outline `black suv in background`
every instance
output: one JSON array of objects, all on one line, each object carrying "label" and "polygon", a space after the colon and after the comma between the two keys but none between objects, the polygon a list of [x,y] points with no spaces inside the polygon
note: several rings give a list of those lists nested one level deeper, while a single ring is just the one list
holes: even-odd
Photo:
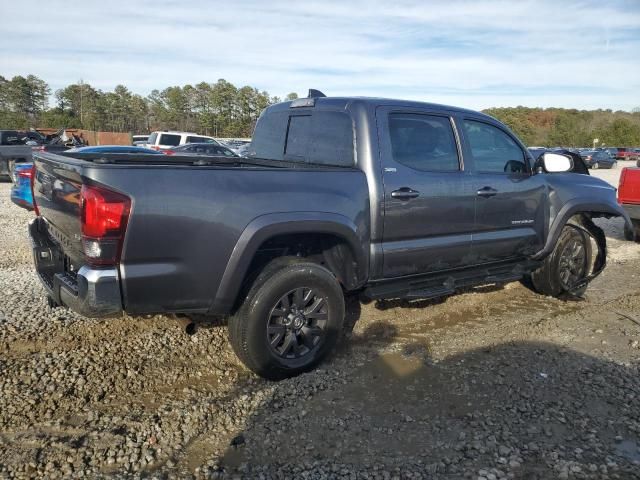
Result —
[{"label": "black suv in background", "polygon": [[13,172],[14,167],[16,163],[23,163],[31,160],[32,147],[24,143],[30,138],[25,133],[14,130],[0,130],[0,178],[10,179]]}]

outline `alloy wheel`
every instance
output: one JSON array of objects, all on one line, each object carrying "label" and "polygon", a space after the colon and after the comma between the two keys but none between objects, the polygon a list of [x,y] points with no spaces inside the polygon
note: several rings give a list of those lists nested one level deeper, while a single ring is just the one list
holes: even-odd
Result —
[{"label": "alloy wheel", "polygon": [[267,329],[267,340],[272,351],[281,358],[296,360],[309,355],[318,350],[322,344],[325,336],[325,331],[328,320],[328,306],[327,299],[314,288],[300,287],[288,292],[279,299],[271,310],[269,315]]},{"label": "alloy wheel", "polygon": [[581,280],[586,276],[587,265],[586,250],[584,244],[577,238],[575,238],[565,245],[560,257],[558,267],[560,281],[566,290],[570,290]]}]

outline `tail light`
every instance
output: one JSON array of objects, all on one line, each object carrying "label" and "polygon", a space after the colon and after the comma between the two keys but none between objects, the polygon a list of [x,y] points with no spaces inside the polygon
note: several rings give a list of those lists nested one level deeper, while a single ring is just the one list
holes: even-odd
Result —
[{"label": "tail light", "polygon": [[167,150],[163,150],[163,153],[166,155],[173,155],[176,153],[172,150],[168,149]]},{"label": "tail light", "polygon": [[[35,163],[34,163],[31,168],[32,169],[26,170],[30,173],[29,175],[31,192],[32,196],[32,202],[34,210],[34,213],[38,216],[40,215],[38,207],[35,200],[34,184],[36,177],[36,168]],[[21,175],[24,172],[20,172]]]},{"label": "tail light", "polygon": [[131,198],[101,186],[83,185],[81,189],[81,211],[82,245],[87,262],[93,265],[113,265],[119,262],[131,205]]},{"label": "tail light", "polygon": [[33,175],[33,167],[31,167],[31,168],[23,170],[20,170],[17,175],[19,178],[26,179],[31,179]]},{"label": "tail light", "polygon": [[618,195],[618,203],[623,203],[623,199],[625,195],[624,189],[625,179],[627,172],[627,168],[623,168],[620,175],[618,189],[617,193]]}]

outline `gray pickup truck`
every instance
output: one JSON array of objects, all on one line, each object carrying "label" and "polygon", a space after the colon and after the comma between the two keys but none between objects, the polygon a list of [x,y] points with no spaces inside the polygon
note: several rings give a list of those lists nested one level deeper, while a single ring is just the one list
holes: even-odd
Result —
[{"label": "gray pickup truck", "polygon": [[547,152],[535,162],[520,141],[496,119],[474,111],[426,103],[370,98],[329,98],[317,93],[310,97],[270,106],[259,117],[247,158],[65,154],[35,153],[34,200],[40,213],[30,226],[36,268],[53,305],[64,305],[86,316],[165,313],[228,314],[230,339],[236,353],[251,370],[266,378],[279,379],[311,369],[330,353],[342,332],[346,294],[357,293],[370,299],[393,298],[424,299],[452,294],[461,287],[526,279],[543,295],[580,295],[605,265],[606,245],[603,232],[591,222],[594,217],[628,217],[616,201],[615,188],[592,176],[572,173],[572,158]]},{"label": "gray pickup truck", "polygon": [[24,140],[20,137],[20,133],[14,130],[0,130],[0,178],[10,179],[13,174],[13,168],[16,163],[22,163],[31,161],[32,147],[24,144]]}]

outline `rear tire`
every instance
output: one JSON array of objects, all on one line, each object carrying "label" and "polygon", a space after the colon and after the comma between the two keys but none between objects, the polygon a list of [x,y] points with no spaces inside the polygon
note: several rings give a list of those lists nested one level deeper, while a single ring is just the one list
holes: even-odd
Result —
[{"label": "rear tire", "polygon": [[596,164],[595,162],[592,166],[592,169],[598,169],[599,167],[599,165],[597,161]]},{"label": "rear tire", "polygon": [[238,311],[229,320],[229,335],[231,344],[239,359],[251,370],[263,378],[277,380],[294,376],[312,369],[328,356],[334,348],[342,331],[345,314],[345,302],[341,286],[331,272],[322,266],[296,258],[280,258],[269,263],[256,278]]},{"label": "rear tire", "polygon": [[544,261],[543,265],[531,274],[531,280],[535,291],[541,294],[554,297],[559,297],[567,293],[576,296],[582,296],[589,285],[584,286],[577,290],[569,292],[570,286],[587,277],[591,260],[591,244],[587,235],[582,231],[568,225],[563,228],[553,251]]}]

